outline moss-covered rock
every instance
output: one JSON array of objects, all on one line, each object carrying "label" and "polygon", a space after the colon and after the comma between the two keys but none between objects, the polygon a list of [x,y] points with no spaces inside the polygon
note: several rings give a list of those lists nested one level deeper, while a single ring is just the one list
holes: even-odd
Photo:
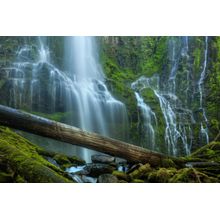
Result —
[{"label": "moss-covered rock", "polygon": [[200,182],[207,183],[218,182],[218,179],[213,177],[211,177],[205,174],[200,172],[193,168],[185,168],[177,171],[175,175],[171,178],[170,178],[169,182],[174,183],[202,183]]},{"label": "moss-covered rock", "polygon": [[169,158],[166,158],[162,160],[161,165],[163,167],[168,168],[173,167],[171,168],[176,168],[177,166],[173,161],[173,160]]},{"label": "moss-covered rock", "polygon": [[[37,150],[39,147],[31,143],[24,138],[13,132],[10,129],[0,126],[0,147],[1,163],[7,164],[10,168],[16,175],[14,176],[20,176],[24,181],[29,182],[72,182],[67,178],[65,173],[61,170],[46,160],[38,154]],[[16,182],[16,179],[12,181]]]},{"label": "moss-covered rock", "polygon": [[176,169],[174,168],[167,169],[165,168],[160,168],[159,170],[155,170],[150,173],[149,174],[147,178],[147,179],[149,182],[162,183],[168,183],[171,177],[176,173]]},{"label": "moss-covered rock", "polygon": [[85,160],[83,160],[80,158],[76,156],[71,156],[73,157],[68,157],[68,158],[72,164],[77,165],[85,165],[86,164]]},{"label": "moss-covered rock", "polygon": [[118,171],[116,170],[112,172],[112,175],[116,176],[119,180],[123,180],[127,182],[130,181],[130,176],[127,174],[121,171]]},{"label": "moss-covered rock", "polygon": [[69,164],[71,164],[71,163],[67,156],[62,154],[57,154],[59,153],[55,154],[56,155],[52,158],[60,165]]},{"label": "moss-covered rock", "polygon": [[133,183],[144,183],[144,180],[140,179],[134,179],[130,182]]},{"label": "moss-covered rock", "polygon": [[129,175],[131,179],[140,179],[145,176],[150,172],[152,171],[152,169],[150,165],[150,164],[147,163],[147,164],[141,166],[137,169],[130,173]]}]

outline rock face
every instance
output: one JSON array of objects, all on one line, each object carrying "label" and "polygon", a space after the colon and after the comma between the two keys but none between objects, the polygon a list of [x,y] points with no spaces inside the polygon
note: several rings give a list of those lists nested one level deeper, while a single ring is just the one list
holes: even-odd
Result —
[{"label": "rock face", "polygon": [[103,155],[99,154],[97,155],[92,155],[91,158],[92,162],[95,163],[104,163],[109,164],[114,162],[115,160],[115,158],[111,156],[107,155]]},{"label": "rock face", "polygon": [[98,179],[98,183],[118,183],[118,181],[117,177],[111,174],[104,174],[100,175]]}]

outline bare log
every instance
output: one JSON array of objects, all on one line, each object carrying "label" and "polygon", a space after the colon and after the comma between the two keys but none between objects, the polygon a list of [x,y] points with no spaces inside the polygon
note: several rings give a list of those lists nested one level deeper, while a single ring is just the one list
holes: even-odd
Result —
[{"label": "bare log", "polygon": [[[134,145],[110,138],[102,136],[98,134],[90,132],[83,131],[75,127],[64,124],[31,114],[23,111],[0,105],[0,124],[13,128],[33,133],[39,135],[75,145],[81,146],[104,153],[106,153],[118,157],[123,158],[131,162],[149,163],[153,166],[157,166],[161,164],[163,159],[168,157],[166,155],[145,149]],[[179,159],[175,158],[170,158],[175,161],[179,162]]]}]

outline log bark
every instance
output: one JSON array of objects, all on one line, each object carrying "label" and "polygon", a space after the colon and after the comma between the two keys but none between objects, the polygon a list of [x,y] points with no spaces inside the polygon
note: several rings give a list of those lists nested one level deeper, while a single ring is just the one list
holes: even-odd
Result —
[{"label": "log bark", "polygon": [[[123,158],[131,162],[149,163],[153,166],[159,166],[164,158],[167,158],[167,156],[162,154],[139,147],[134,145],[110,138],[102,136],[98,134],[90,132],[83,131],[75,127],[54,121],[41,117],[15,109],[8,107],[0,105],[0,124],[13,128],[25,131],[46,137],[52,138],[62,142],[70,143],[71,144],[80,146],[118,157]],[[179,162],[179,159],[169,157],[175,161]]]}]

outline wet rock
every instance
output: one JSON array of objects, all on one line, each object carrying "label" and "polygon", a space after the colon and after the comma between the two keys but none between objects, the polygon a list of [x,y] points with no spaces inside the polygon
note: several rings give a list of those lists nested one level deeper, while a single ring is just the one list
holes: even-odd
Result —
[{"label": "wet rock", "polygon": [[92,162],[95,163],[104,163],[109,164],[114,162],[115,160],[115,158],[111,156],[107,155],[103,155],[99,154],[101,155],[92,155],[91,158]]},{"label": "wet rock", "polygon": [[73,174],[69,174],[72,179],[77,183],[83,183],[83,181],[80,175]]},{"label": "wet rock", "polygon": [[98,179],[98,183],[118,183],[118,181],[117,177],[111,174],[103,174],[99,176]]},{"label": "wet rock", "polygon": [[88,175],[89,173],[89,171],[87,170],[85,170],[85,166],[86,168],[85,164],[84,166],[73,166],[66,169],[66,172],[73,174],[84,175]]},{"label": "wet rock", "polygon": [[93,177],[97,177],[102,174],[109,174],[107,173],[111,174],[115,169],[116,168],[108,164],[92,163],[94,164],[87,164],[85,168],[86,172],[87,170],[89,174],[89,176]]},{"label": "wet rock", "polygon": [[84,183],[96,183],[97,182],[97,178],[90,177],[88,176],[82,175],[81,178]]}]

